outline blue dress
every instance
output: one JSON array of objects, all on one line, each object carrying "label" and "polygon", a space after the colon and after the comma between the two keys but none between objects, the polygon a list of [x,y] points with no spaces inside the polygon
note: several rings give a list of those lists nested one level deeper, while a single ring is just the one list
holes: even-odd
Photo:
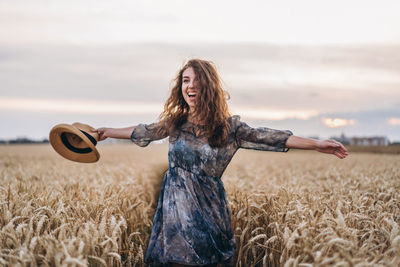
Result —
[{"label": "blue dress", "polygon": [[[287,152],[286,141],[293,132],[270,129],[265,127],[253,128],[240,121],[239,115],[228,118],[231,129],[227,146],[220,148],[213,148],[208,145],[207,140],[198,135],[202,127],[187,121],[174,138],[170,137],[168,157],[169,165],[164,177],[153,222],[152,232],[145,257],[145,262],[151,266],[162,266],[168,263],[175,263],[198,266],[216,263],[224,262],[232,257],[236,247],[234,234],[231,224],[230,209],[221,177],[224,171],[234,155],[239,148],[273,151]],[[160,126],[154,123],[148,125],[140,124],[132,131],[131,140],[138,145],[143,147],[148,145],[151,141],[167,137],[158,135],[156,129]]]}]

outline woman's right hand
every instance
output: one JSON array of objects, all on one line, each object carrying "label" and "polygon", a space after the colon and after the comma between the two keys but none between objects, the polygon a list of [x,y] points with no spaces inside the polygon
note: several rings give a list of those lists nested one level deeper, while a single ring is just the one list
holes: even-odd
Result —
[{"label": "woman's right hand", "polygon": [[108,137],[107,132],[110,129],[108,128],[103,127],[101,128],[93,129],[92,132],[97,132],[99,134],[99,138],[98,141],[102,141],[106,139]]},{"label": "woman's right hand", "polygon": [[107,138],[127,139],[128,139],[132,138],[131,137],[132,132],[135,128],[137,126],[130,126],[132,127],[122,128],[108,128],[104,127],[91,130],[94,132],[97,132],[99,135],[99,141],[105,140]]}]

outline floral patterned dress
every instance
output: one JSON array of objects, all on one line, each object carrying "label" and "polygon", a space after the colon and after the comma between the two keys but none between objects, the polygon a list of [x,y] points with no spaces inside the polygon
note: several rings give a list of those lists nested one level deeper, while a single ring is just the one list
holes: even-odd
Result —
[{"label": "floral patterned dress", "polygon": [[[188,265],[203,265],[224,262],[232,257],[236,247],[233,229],[231,227],[230,209],[221,177],[224,171],[234,155],[239,148],[285,152],[289,150],[285,145],[292,132],[271,129],[263,127],[253,128],[241,121],[239,115],[228,118],[231,129],[227,146],[220,148],[211,148],[205,139],[196,134],[202,127],[187,121],[181,128],[176,138],[170,138],[168,157],[169,166],[162,183],[156,211],[153,222],[153,227],[145,257],[145,262],[152,266],[163,266],[169,263],[178,263]],[[143,147],[148,145],[151,141],[166,138],[157,134],[157,124],[140,124],[132,131],[131,140],[138,145]]]}]

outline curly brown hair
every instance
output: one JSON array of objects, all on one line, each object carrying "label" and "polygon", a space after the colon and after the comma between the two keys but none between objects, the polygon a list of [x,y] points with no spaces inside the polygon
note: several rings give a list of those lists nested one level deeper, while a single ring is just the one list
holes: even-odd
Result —
[{"label": "curly brown hair", "polygon": [[230,127],[227,119],[231,116],[228,109],[227,99],[229,99],[229,95],[222,87],[220,78],[213,63],[209,61],[198,59],[191,59],[180,69],[174,80],[175,83],[171,90],[171,93],[164,106],[164,111],[159,115],[160,124],[165,126],[160,128],[160,131],[169,136],[174,137],[177,130],[187,121],[189,113],[189,106],[186,102],[182,94],[182,88],[183,72],[187,69],[191,67],[195,73],[196,79],[196,86],[200,93],[197,98],[195,110],[191,115],[198,121],[205,122],[203,129],[203,135],[207,138],[208,142],[211,147],[221,147],[227,144]]}]

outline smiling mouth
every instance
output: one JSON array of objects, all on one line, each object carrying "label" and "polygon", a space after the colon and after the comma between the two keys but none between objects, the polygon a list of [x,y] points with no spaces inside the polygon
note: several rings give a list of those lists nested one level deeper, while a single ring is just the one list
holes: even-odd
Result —
[{"label": "smiling mouth", "polygon": [[192,99],[196,97],[196,94],[192,93],[189,93],[188,96],[191,100]]}]

